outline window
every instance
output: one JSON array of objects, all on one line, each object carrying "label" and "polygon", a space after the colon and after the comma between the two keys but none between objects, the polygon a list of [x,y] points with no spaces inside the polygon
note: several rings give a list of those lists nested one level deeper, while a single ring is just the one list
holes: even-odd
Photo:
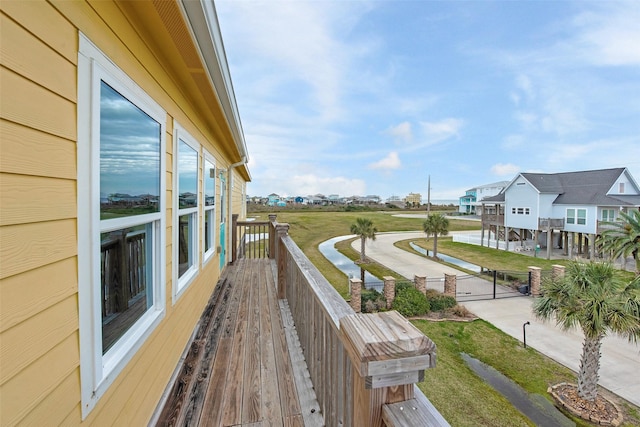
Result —
[{"label": "window", "polygon": [[602,221],[613,221],[615,220],[614,213],[614,209],[603,209],[602,212]]},{"label": "window", "polygon": [[203,248],[203,258],[206,262],[215,252],[215,172],[215,159],[205,150],[204,155],[203,180],[203,221],[204,225]]},{"label": "window", "polygon": [[577,209],[577,224],[580,225],[586,225],[586,209]]},{"label": "window", "polygon": [[620,182],[622,183],[619,183],[619,192],[620,194],[624,194],[625,190],[625,186],[624,182]]},{"label": "window", "polygon": [[577,209],[571,208],[567,210],[567,214],[566,223],[569,224],[586,225],[586,209]]},{"label": "window", "polygon": [[78,175],[78,262],[80,329],[80,358],[83,419],[164,316],[164,273],[165,187],[164,182],[165,160],[165,111],[81,34],[78,59],[78,136],[77,153]]},{"label": "window", "polygon": [[198,272],[198,204],[199,195],[198,190],[199,146],[191,136],[179,125],[175,122],[174,129],[174,192],[177,196],[174,203],[175,214],[174,219],[174,279],[174,302]]},{"label": "window", "polygon": [[519,208],[513,207],[511,210],[512,214],[523,215],[529,215],[530,213],[530,208],[526,207],[528,208],[517,207]]}]

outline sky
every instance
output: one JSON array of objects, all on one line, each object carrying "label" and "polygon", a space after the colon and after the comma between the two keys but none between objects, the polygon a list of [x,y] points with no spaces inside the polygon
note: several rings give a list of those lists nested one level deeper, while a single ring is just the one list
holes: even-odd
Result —
[{"label": "sky", "polygon": [[472,187],[512,179],[520,172],[554,173],[626,166],[639,183],[640,177],[640,1],[311,1],[278,1],[216,0],[216,7],[248,151],[251,177],[247,195],[264,196],[274,193],[284,196],[320,194],[395,196],[403,197],[411,192],[420,193],[426,201],[429,176],[431,184],[431,200],[456,199]]}]

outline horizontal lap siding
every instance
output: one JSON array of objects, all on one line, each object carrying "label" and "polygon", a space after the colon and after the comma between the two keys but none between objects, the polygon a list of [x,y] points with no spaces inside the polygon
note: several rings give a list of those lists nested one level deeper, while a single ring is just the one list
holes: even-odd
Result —
[{"label": "horizontal lap siding", "polygon": [[0,132],[0,204],[2,211],[0,218],[0,364],[0,384],[2,425],[11,425],[20,422],[33,425],[61,424],[80,402],[77,291],[76,158],[77,32],[53,7],[43,2],[3,2],[0,27],[2,66],[0,70],[2,85]]},{"label": "horizontal lap siding", "polygon": [[[112,2],[98,2],[93,4],[52,0],[48,2],[3,2],[0,27],[3,42],[0,46],[2,57],[0,111],[0,178],[2,215],[0,219],[0,328],[2,372],[0,382],[2,424],[81,424],[77,290],[77,192],[76,174],[78,29],[83,33],[167,111],[166,168],[166,317],[114,382],[84,422],[90,424],[144,425],[150,418],[219,276],[218,262],[209,262],[176,303],[172,306],[172,210],[173,120],[174,116],[214,157],[218,168],[233,162],[221,154],[229,151],[219,145],[221,126],[198,114],[203,101],[190,100],[148,45],[130,25],[130,19]],[[236,175],[236,188],[233,195],[234,213],[241,207],[242,180]]]}]

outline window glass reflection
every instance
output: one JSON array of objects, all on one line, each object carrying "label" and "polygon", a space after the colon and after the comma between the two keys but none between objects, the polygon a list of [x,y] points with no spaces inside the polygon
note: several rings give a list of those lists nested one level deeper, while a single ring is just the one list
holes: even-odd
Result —
[{"label": "window glass reflection", "polygon": [[197,151],[180,139],[178,146],[178,174],[179,208],[195,207],[197,204],[198,155]]},{"label": "window glass reflection", "polygon": [[193,234],[193,220],[195,214],[190,214],[179,216],[178,233],[178,277],[181,277],[193,264],[193,254],[192,252],[194,235]]},{"label": "window glass reflection", "polygon": [[213,163],[208,160],[205,160],[204,167],[204,188],[205,206],[210,206],[215,204],[215,169]]},{"label": "window glass reflection", "polygon": [[144,214],[159,211],[160,181],[161,125],[106,83],[101,81],[100,102],[100,195],[101,219]]},{"label": "window glass reflection", "polygon": [[152,306],[152,279],[151,275],[152,237],[152,223],[108,232],[101,233],[101,296],[102,318],[102,344],[103,354]]}]

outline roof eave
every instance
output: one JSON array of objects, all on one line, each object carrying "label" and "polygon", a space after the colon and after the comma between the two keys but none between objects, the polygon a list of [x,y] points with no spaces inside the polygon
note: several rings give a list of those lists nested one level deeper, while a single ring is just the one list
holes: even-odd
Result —
[{"label": "roof eave", "polygon": [[219,104],[226,118],[235,144],[241,157],[249,158],[243,131],[225,51],[214,3],[210,1],[196,0],[177,0],[184,18],[191,32],[207,74],[216,95]]}]

